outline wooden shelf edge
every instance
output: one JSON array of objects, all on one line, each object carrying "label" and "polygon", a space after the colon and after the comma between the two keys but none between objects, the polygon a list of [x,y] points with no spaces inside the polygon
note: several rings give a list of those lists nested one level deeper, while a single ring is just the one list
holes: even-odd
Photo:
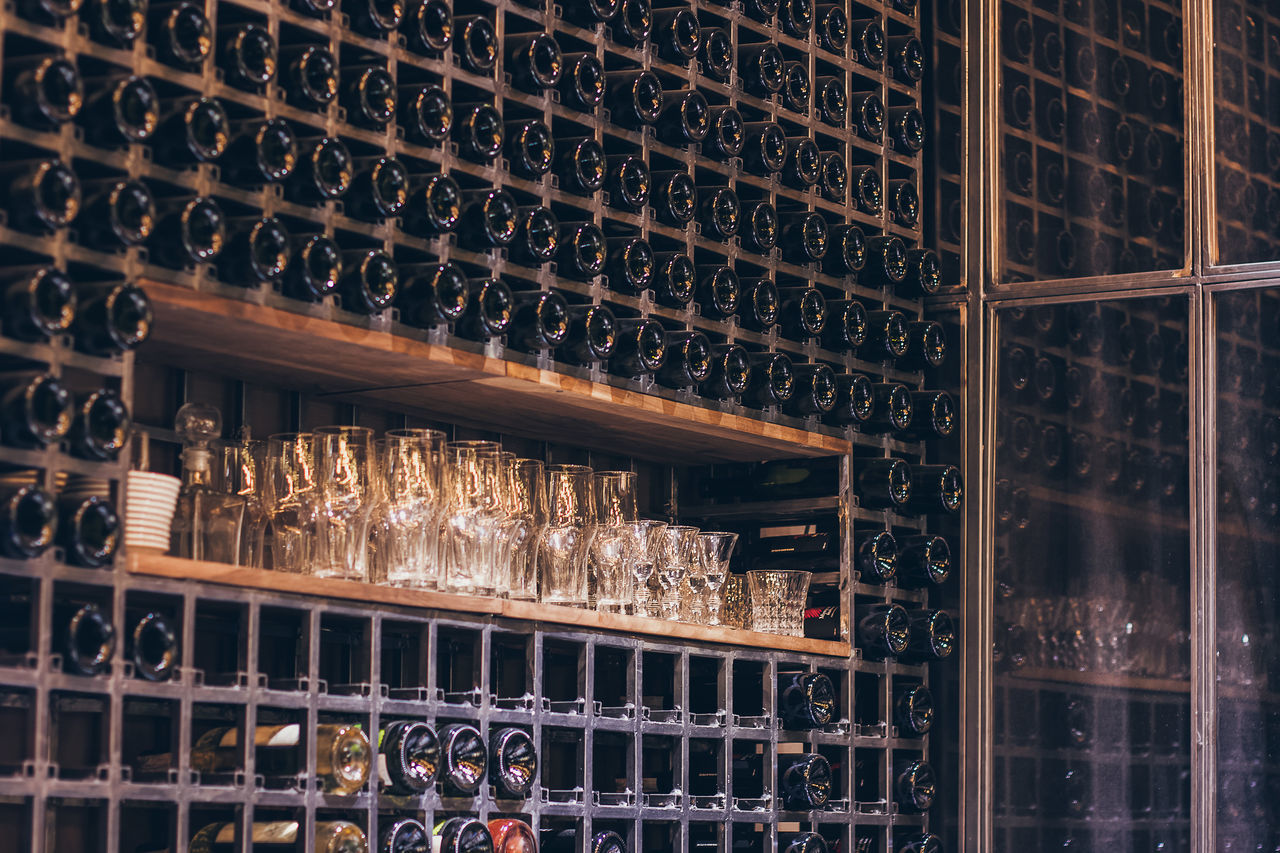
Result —
[{"label": "wooden shelf edge", "polygon": [[849,643],[784,636],[736,629],[712,627],[530,602],[390,587],[355,581],[322,578],[184,559],[158,554],[133,552],[127,557],[126,568],[132,574],[185,580],[298,595],[462,613],[497,616],[529,622],[544,622],[584,629],[733,646],[796,652],[846,659],[852,655]]},{"label": "wooden shelf edge", "polygon": [[1022,669],[1008,674],[1002,679],[1006,685],[1013,685],[1020,681],[1040,681],[1153,692],[1190,694],[1190,682],[1186,680],[1135,676],[1122,673],[1085,672],[1072,670],[1049,668]]}]

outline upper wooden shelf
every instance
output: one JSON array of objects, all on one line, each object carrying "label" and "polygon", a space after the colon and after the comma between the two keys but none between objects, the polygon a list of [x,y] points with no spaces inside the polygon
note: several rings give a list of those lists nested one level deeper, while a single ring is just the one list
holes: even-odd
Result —
[{"label": "upper wooden shelf", "polygon": [[350,401],[375,401],[450,422],[667,461],[708,462],[833,455],[849,451],[848,440],[628,390],[531,366],[363,327],[153,281],[142,282],[155,307],[154,337],[140,350],[141,357],[183,367],[230,374]]},{"label": "upper wooden shelf", "polygon": [[632,636],[647,636],[672,641],[681,640],[848,658],[852,650],[848,643],[793,637],[728,628],[714,627],[530,602],[390,587],[355,581],[330,579],[184,559],[135,551],[128,556],[127,569],[134,574],[188,580],[282,593],[377,604],[493,616],[570,626],[580,629],[616,632]]}]

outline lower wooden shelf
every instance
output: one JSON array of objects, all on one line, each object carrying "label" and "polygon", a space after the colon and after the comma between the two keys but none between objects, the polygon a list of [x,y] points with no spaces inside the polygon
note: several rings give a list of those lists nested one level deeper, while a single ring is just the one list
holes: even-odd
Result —
[{"label": "lower wooden shelf", "polygon": [[1135,676],[1124,673],[1090,672],[1052,668],[1021,669],[1001,677],[1000,683],[1006,686],[1016,686],[1019,682],[1028,681],[1050,682],[1141,691],[1190,694],[1190,682],[1186,680]]},{"label": "lower wooden shelf", "polygon": [[786,636],[728,628],[713,627],[531,602],[390,587],[355,581],[321,578],[136,552],[128,556],[127,570],[134,574],[196,581],[237,587],[358,602],[496,616],[533,622],[545,622],[585,629],[659,638],[669,641],[682,640],[848,658],[852,655],[849,643]]}]

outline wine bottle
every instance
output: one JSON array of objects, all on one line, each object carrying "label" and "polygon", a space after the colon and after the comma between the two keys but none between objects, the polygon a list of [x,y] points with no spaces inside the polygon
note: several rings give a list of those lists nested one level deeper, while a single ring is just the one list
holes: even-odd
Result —
[{"label": "wine bottle", "polygon": [[65,333],[70,329],[76,313],[77,295],[70,278],[63,272],[53,267],[41,267],[16,276],[3,286],[3,329],[5,335],[27,342],[39,342]]},{"label": "wine bottle", "polygon": [[951,514],[958,512],[963,502],[964,492],[963,481],[959,471],[954,465],[911,465],[911,478],[912,486],[910,498],[906,510],[914,515],[921,515],[938,513]]},{"label": "wine bottle", "polygon": [[559,178],[561,188],[578,195],[591,196],[603,187],[606,179],[606,158],[601,144],[589,136],[585,138],[561,139],[558,144],[560,152],[556,165],[556,172]]},{"label": "wine bottle", "polygon": [[783,411],[797,417],[822,417],[834,410],[838,402],[839,389],[835,372],[829,365],[819,363],[794,365],[795,380],[793,393],[789,399],[783,402]]},{"label": "wine bottle", "polygon": [[575,109],[586,112],[594,112],[605,98],[605,75],[603,66],[593,53],[578,53],[563,55],[563,69],[558,87],[563,103]]},{"label": "wine bottle", "polygon": [[549,128],[540,120],[508,123],[504,131],[506,142],[507,158],[512,172],[532,180],[538,180],[544,175],[551,171],[555,161],[555,144]]},{"label": "wine bottle", "polygon": [[416,144],[434,147],[442,145],[450,136],[453,126],[453,108],[446,92],[437,85],[405,87],[405,96],[399,99],[399,121],[408,139]]},{"label": "wine bottle", "polygon": [[346,212],[354,218],[370,222],[378,222],[399,216],[407,204],[410,179],[408,170],[401,161],[393,157],[373,157],[356,174],[345,202]]},{"label": "wine bottle", "polygon": [[667,62],[686,67],[697,55],[701,40],[701,28],[697,16],[690,9],[681,7],[676,9],[660,10],[654,13],[652,41],[656,44],[658,55]]},{"label": "wine bottle", "polygon": [[779,242],[784,260],[801,265],[819,262],[825,257],[830,234],[826,219],[820,214],[815,212],[801,213],[780,214],[780,227]]},{"label": "wine bottle", "polygon": [[666,359],[657,374],[658,381],[665,386],[678,389],[695,388],[710,378],[713,369],[711,344],[706,335],[698,331],[678,331],[666,333],[665,343]]},{"label": "wine bottle", "polygon": [[610,289],[618,292],[638,294],[649,288],[653,283],[656,263],[653,251],[649,243],[641,237],[616,237],[607,239],[608,248],[605,268]]},{"label": "wine bottle", "polygon": [[887,583],[895,577],[897,570],[897,543],[891,531],[882,530],[865,537],[858,543],[855,561],[862,582],[881,584]]},{"label": "wine bottle", "polygon": [[[849,102],[843,81],[837,77],[818,77],[815,81],[818,116],[823,123],[838,128],[844,128],[848,120]],[[831,6],[830,9],[836,10],[840,7]]]},{"label": "wine bottle", "polygon": [[275,40],[265,27],[253,23],[219,27],[220,44],[219,66],[223,72],[224,79],[231,85],[251,91],[257,91],[268,84],[275,77],[277,69],[277,53]]},{"label": "wine bottle", "polygon": [[211,162],[221,157],[229,143],[229,119],[221,103],[214,98],[188,97],[177,100],[159,126],[154,140],[153,157],[162,164],[179,168],[203,162]]},{"label": "wine bottle", "polygon": [[[364,831],[354,824],[346,821],[316,821],[314,853],[369,853],[368,841]],[[245,845],[254,849],[275,850],[298,849],[306,835],[306,826],[296,821],[253,822]],[[212,853],[228,853],[244,848],[237,843],[237,822],[220,822],[206,825],[196,832],[187,849]]]},{"label": "wine bottle", "polygon": [[111,285],[81,287],[78,296],[79,306],[73,325],[76,348],[92,355],[107,356],[133,349],[149,338],[152,329],[153,311],[150,300],[144,291],[129,282]]},{"label": "wine bottle", "polygon": [[280,183],[287,179],[297,165],[298,159],[298,148],[296,136],[288,123],[281,118],[250,122],[243,126],[231,142],[222,172],[224,179],[238,186],[259,186],[265,183]]},{"label": "wine bottle", "polygon": [[785,809],[792,811],[810,811],[823,809],[829,799],[832,786],[832,770],[829,762],[822,754],[781,754],[777,755],[779,792]]},{"label": "wine bottle", "polygon": [[928,687],[919,683],[897,682],[894,691],[894,720],[901,736],[913,738],[922,737],[928,733],[933,723],[934,713],[934,701]]},{"label": "wine bottle", "polygon": [[912,298],[936,294],[941,287],[941,263],[935,251],[928,249],[912,249],[907,251],[906,263],[907,273],[901,282],[896,285],[895,290],[899,295]]},{"label": "wine bottle", "polygon": [[186,70],[197,69],[210,55],[214,42],[213,29],[200,4],[184,1],[172,4],[152,3],[147,28],[149,40],[155,50],[157,58],[163,63]]},{"label": "wine bottle", "polygon": [[121,524],[119,517],[110,501],[97,494],[84,499],[71,502],[63,502],[58,525],[58,542],[64,550],[68,563],[89,568],[100,568],[111,564],[117,549]]},{"label": "wine bottle", "polygon": [[584,16],[588,26],[592,26],[596,23],[607,23],[616,17],[621,8],[621,0],[568,0],[563,4],[566,19],[579,14]]},{"label": "wine bottle", "polygon": [[898,359],[898,366],[903,369],[914,370],[937,369],[945,362],[947,351],[945,333],[941,324],[933,321],[909,322],[906,326],[908,344],[906,350]]},{"label": "wine bottle", "polygon": [[811,285],[803,288],[783,288],[778,291],[781,300],[780,321],[782,334],[791,339],[803,341],[821,335],[826,325],[828,312],[826,299],[820,291]]},{"label": "wine bottle", "polygon": [[457,325],[456,332],[461,336],[472,340],[485,341],[505,334],[511,325],[514,309],[514,296],[508,285],[498,279],[487,279],[470,283],[471,295],[465,313]]},{"label": "wine bottle", "polygon": [[655,374],[662,366],[666,356],[666,332],[658,322],[650,319],[619,319],[617,349],[609,364],[611,372],[625,377],[634,378]]},{"label": "wine bottle", "polygon": [[60,160],[48,159],[37,161],[14,161],[3,170],[5,187],[4,200],[8,215],[7,224],[18,230],[34,233],[42,233],[65,228],[80,212],[82,193],[80,181],[75,172]]},{"label": "wine bottle", "polygon": [[787,109],[802,115],[808,115],[810,107],[812,90],[806,65],[799,62],[787,62],[784,68],[783,86],[780,93],[783,106]]},{"label": "wine bottle", "polygon": [[606,178],[606,185],[610,195],[609,202],[613,206],[638,213],[643,212],[648,202],[652,188],[652,177],[647,164],[641,158],[630,155],[618,155],[607,158],[608,170]]},{"label": "wine bottle", "polygon": [[779,7],[778,18],[785,33],[800,40],[807,40],[809,34],[813,27],[815,11],[813,0],[782,0]]},{"label": "wine bottle", "polygon": [[417,796],[432,788],[440,768],[440,744],[435,732],[429,724],[418,721],[395,721],[384,725],[379,733],[377,765],[380,786],[384,794],[399,796]]},{"label": "wine bottle", "polygon": [[895,149],[910,155],[919,152],[924,146],[926,135],[926,127],[923,116],[918,108],[913,106],[904,108],[889,108],[888,113],[888,130]]},{"label": "wine bottle", "polygon": [[795,392],[795,373],[793,363],[789,357],[781,353],[749,353],[749,359],[752,365],[751,378],[747,391],[743,395],[744,404],[757,408],[766,408],[782,406]]},{"label": "wine bottle", "polygon": [[396,297],[396,305],[399,309],[401,321],[413,326],[424,328],[455,323],[462,319],[467,310],[470,297],[470,285],[462,269],[452,262],[446,262],[407,275]]},{"label": "wine bottle", "polygon": [[[439,781],[443,788],[441,795],[447,797],[473,797],[481,785],[488,777],[488,753],[482,735],[474,726],[464,723],[452,723],[439,728],[438,738],[443,759]],[[439,825],[436,830],[436,835],[441,835]]]},{"label": "wine bottle", "polygon": [[925,50],[919,39],[914,36],[900,36],[887,39],[888,63],[894,78],[908,86],[915,86],[923,78],[925,70]]},{"label": "wine bottle", "polygon": [[559,249],[559,222],[549,208],[539,205],[519,209],[517,219],[517,231],[510,247],[512,259],[523,265],[539,267],[555,258]]},{"label": "wine bottle", "polygon": [[721,320],[726,319],[736,313],[741,300],[741,287],[739,278],[731,267],[720,265],[697,266],[698,281],[696,295],[700,312],[703,316]]},{"label": "wine bottle", "polygon": [[484,15],[455,15],[453,46],[455,55],[459,57],[462,67],[469,72],[484,77],[491,77],[497,64],[499,49],[499,41],[492,21]]},{"label": "wine bottle", "polygon": [[702,226],[702,234],[710,239],[726,242],[736,235],[741,223],[741,204],[736,192],[726,187],[719,187],[703,196],[699,206],[699,220]]},{"label": "wine bottle", "polygon": [[90,193],[84,207],[86,215],[81,219],[81,236],[84,244],[103,251],[114,251],[144,243],[151,234],[155,221],[155,201],[146,184],[135,180],[109,180],[104,182],[91,182],[86,188]]},{"label": "wine bottle", "polygon": [[433,236],[452,232],[457,226],[461,217],[462,191],[454,179],[447,175],[429,175],[426,181],[413,190],[405,206],[402,217],[405,230],[419,236]]},{"label": "wine bottle", "polygon": [[132,75],[107,80],[85,102],[84,108],[78,113],[79,122],[89,143],[101,147],[113,147],[134,142],[142,142],[152,137],[159,123],[159,96],[146,78]]},{"label": "wine bottle", "polygon": [[283,67],[280,79],[288,103],[305,110],[323,110],[338,96],[340,82],[337,60],[327,47],[316,45],[306,46],[283,48],[280,53],[280,61]]},{"label": "wine bottle", "polygon": [[704,95],[696,90],[685,90],[666,93],[661,111],[656,124],[657,135],[660,140],[674,147],[687,148],[706,139],[711,129],[711,109]]},{"label": "wine bottle", "polygon": [[886,39],[884,31],[878,18],[853,20],[851,24],[850,46],[855,61],[868,68],[879,70],[884,66],[886,46]]},{"label": "wine bottle", "polygon": [[906,610],[899,604],[874,603],[858,605],[855,610],[858,641],[864,657],[871,660],[881,660],[899,655],[905,651],[909,642],[910,622]]},{"label": "wine bottle", "polygon": [[858,427],[871,417],[874,410],[874,393],[871,380],[863,374],[839,374],[837,378],[837,403],[827,419],[841,426],[849,425]]},{"label": "wine bottle", "polygon": [[[544,833],[541,846],[542,853],[578,853],[582,849],[580,845],[580,832],[575,828],[563,828]],[[602,830],[595,832],[588,841],[587,853],[629,853],[625,840],[615,832]]]},{"label": "wine bottle", "polygon": [[616,71],[606,73],[606,91],[605,102],[610,110],[610,118],[614,123],[633,129],[639,129],[657,122],[663,107],[663,87],[656,75],[648,71]]},{"label": "wine bottle", "polygon": [[490,741],[489,780],[496,790],[496,796],[500,799],[525,799],[532,791],[537,779],[538,763],[537,749],[532,736],[523,729],[511,727],[500,729],[493,734]]},{"label": "wine bottle", "polygon": [[696,268],[690,256],[684,253],[664,253],[655,255],[655,272],[653,282],[654,297],[658,304],[680,310],[686,309],[694,298],[698,280]]},{"label": "wine bottle", "polygon": [[819,48],[843,57],[848,45],[850,29],[849,19],[842,5],[819,3],[815,9],[816,19],[815,26]]},{"label": "wine bottle", "polygon": [[621,0],[619,11],[612,23],[611,32],[615,41],[626,46],[641,48],[649,38],[653,24],[651,0]]},{"label": "wine bottle", "polygon": [[743,212],[741,233],[742,243],[749,249],[760,254],[769,255],[777,243],[779,224],[778,214],[773,205],[766,200],[753,203],[747,203]]},{"label": "wine bottle", "polygon": [[518,208],[514,197],[504,189],[470,192],[463,194],[464,204],[458,234],[460,245],[473,251],[482,252],[507,246],[515,239],[518,223]]},{"label": "wine bottle", "polygon": [[557,359],[570,363],[587,366],[609,360],[617,347],[617,318],[607,306],[601,305],[569,306],[569,331],[566,341],[557,352]]},{"label": "wine bottle", "polygon": [[703,396],[723,400],[737,400],[748,390],[751,378],[751,364],[748,352],[740,345],[734,344],[712,346],[711,367],[710,377],[701,385],[700,392]]},{"label": "wine bottle", "polygon": [[607,260],[607,243],[601,229],[592,222],[565,222],[560,224],[559,248],[557,253],[558,263],[558,272],[562,275],[587,281],[593,280],[604,271]]},{"label": "wine bottle", "polygon": [[907,650],[900,655],[900,660],[906,663],[926,663],[944,659],[950,656],[954,650],[956,638],[953,622],[949,614],[943,610],[926,610],[909,610],[910,626],[910,641]]},{"label": "wine bottle", "polygon": [[738,312],[738,324],[744,328],[759,332],[766,332],[777,323],[780,306],[780,295],[777,287],[771,279],[756,279],[740,280],[742,295]]},{"label": "wine bottle", "polygon": [[841,276],[857,273],[865,267],[867,254],[867,246],[864,233],[857,225],[837,224],[829,228],[828,245],[824,260],[824,270],[829,274]]},{"label": "wine bottle", "polygon": [[340,92],[340,100],[346,111],[347,120],[355,125],[373,130],[380,130],[395,120],[397,110],[398,90],[394,79],[386,68],[378,65],[355,67],[346,73],[346,82]]},{"label": "wine bottle", "polygon": [[652,173],[653,184],[652,205],[660,221],[675,228],[685,228],[693,219],[697,211],[697,193],[694,181],[687,171],[672,171]]},{"label": "wine bottle", "polygon": [[332,239],[322,234],[314,234],[302,238],[298,243],[285,269],[284,292],[291,297],[313,302],[321,300],[337,291],[343,272],[343,258],[340,248]]},{"label": "wine bottle", "polygon": [[42,447],[57,444],[70,431],[74,414],[73,394],[51,373],[33,376],[10,377],[6,382],[8,386],[0,400],[0,435],[6,445],[17,447]]},{"label": "wine bottle", "polygon": [[953,400],[946,391],[911,391],[910,395],[912,412],[909,425],[905,431],[911,437],[922,440],[932,440],[949,437],[954,429],[956,416]]},{"label": "wine bottle", "polygon": [[6,98],[13,116],[17,122],[32,128],[51,131],[76,118],[84,104],[84,85],[75,64],[65,58],[54,55],[31,59],[11,60],[5,64],[5,75],[12,80]]},{"label": "wine bottle", "polygon": [[858,351],[862,357],[872,361],[881,361],[900,358],[906,354],[910,341],[906,320],[900,312],[892,310],[867,311],[867,332],[865,341]]},{"label": "wine bottle", "polygon": [[484,164],[493,161],[502,151],[504,139],[504,128],[501,117],[495,108],[489,103],[469,104],[454,103],[455,120],[452,127],[452,134],[459,147],[459,152],[467,159]]},{"label": "wine bottle", "polygon": [[711,108],[708,134],[702,146],[703,155],[719,158],[733,158],[742,154],[746,141],[746,126],[741,114],[736,108],[729,106]]},{"label": "wine bottle", "polygon": [[915,228],[919,221],[920,199],[915,183],[910,180],[890,181],[889,188],[889,209],[893,221],[905,228]]},{"label": "wine bottle", "polygon": [[901,810],[910,813],[926,812],[932,806],[936,792],[936,777],[932,768],[927,762],[912,757],[908,754],[894,753],[894,798]]},{"label": "wine bottle", "polygon": [[528,351],[554,350],[565,343],[569,332],[569,320],[568,305],[564,297],[556,291],[540,292],[520,292],[514,294],[511,325],[508,334],[508,341],[511,346]]},{"label": "wine bottle", "polygon": [[429,832],[423,824],[412,818],[399,818],[387,821],[379,836],[379,853],[429,853],[432,840]]},{"label": "wine bottle", "polygon": [[300,157],[285,186],[285,196],[298,204],[314,205],[339,198],[349,190],[354,177],[354,162],[349,150],[341,140],[334,137],[324,137],[316,139],[299,140]]},{"label": "wine bottle", "polygon": [[852,128],[857,135],[872,142],[879,142],[884,134],[886,115],[884,104],[876,92],[854,94],[851,99],[850,108]]},{"label": "wine bottle", "polygon": [[[54,624],[58,633],[54,639],[53,648],[62,654],[62,670],[70,674],[89,677],[106,674],[116,647],[116,631],[108,616],[94,603],[65,602],[54,604]],[[6,530],[5,540],[12,536]]]},{"label": "wine bottle", "polygon": [[142,33],[145,25],[147,4],[144,0],[91,0],[87,8],[82,8],[80,17],[83,24],[87,24],[90,36],[95,40],[112,47],[128,50]]},{"label": "wine bottle", "polygon": [[852,201],[864,212],[877,217],[881,212],[883,205],[883,188],[878,170],[873,167],[857,167],[852,170],[849,180],[852,193]]},{"label": "wine bottle", "polygon": [[38,485],[26,485],[4,492],[2,510],[0,514],[0,554],[11,559],[29,559],[39,557],[54,543],[58,527],[57,505],[53,496]]},{"label": "wine bottle", "polygon": [[838,710],[838,701],[835,686],[830,677],[820,672],[779,673],[776,686],[777,706],[783,727],[792,730],[806,730],[821,729],[835,721]]},{"label": "wine bottle", "polygon": [[870,459],[860,466],[856,482],[856,489],[861,505],[871,509],[900,510],[911,500],[913,493],[913,470],[901,459]]},{"label": "wine bottle", "polygon": [[779,48],[771,43],[757,46],[739,46],[739,76],[744,89],[750,94],[767,100],[782,90],[784,82],[785,60]]},{"label": "wine bottle", "polygon": [[543,32],[509,39],[506,48],[506,69],[511,73],[514,84],[522,90],[535,94],[557,87],[563,73],[564,63],[563,53],[554,37],[548,33]]},{"label": "wine bottle", "polygon": [[846,202],[849,186],[849,173],[843,156],[836,152],[823,152],[820,157],[819,178],[818,186],[824,198],[828,200],[842,205]]},{"label": "wine bottle", "polygon": [[[778,838],[778,850],[784,853],[830,853],[830,847],[824,838],[816,832],[807,832],[791,833],[780,832]],[[735,848],[739,847],[735,843]]]},{"label": "wine bottle", "polygon": [[68,449],[75,456],[96,461],[113,461],[126,444],[130,433],[131,421],[129,411],[117,392],[109,388],[102,388],[89,394],[77,402],[74,419],[68,435]]},{"label": "wine bottle", "polygon": [[399,273],[398,268],[391,256],[383,250],[356,250],[344,253],[343,264],[344,272],[339,282],[339,289],[342,305],[346,310],[363,314],[377,314],[391,307],[395,299],[399,284]]},{"label": "wine bottle", "polygon": [[896,839],[894,843],[894,850],[900,850],[904,853],[943,853],[943,848],[940,839],[932,833],[912,833],[900,839]]},{"label": "wine bottle", "polygon": [[787,160],[788,140],[782,127],[775,122],[747,123],[744,127],[745,142],[742,151],[744,168],[750,172],[766,177],[782,170]]},{"label": "wine bottle", "polygon": [[163,615],[155,611],[145,613],[126,634],[125,654],[131,663],[135,674],[148,681],[156,682],[168,680],[172,677],[179,658],[179,640],[174,629]]},{"label": "wine bottle", "polygon": [[451,46],[453,39],[453,19],[451,6],[443,0],[417,0],[409,11],[401,27],[402,32],[406,33],[410,48],[417,52],[433,55],[443,54]]},{"label": "wine bottle", "polygon": [[835,352],[843,352],[854,351],[860,348],[866,340],[868,325],[867,313],[863,304],[854,300],[829,300],[827,304],[827,321],[823,329],[822,340],[824,347]]},{"label": "wine bottle", "polygon": [[703,28],[697,57],[699,70],[703,74],[720,83],[729,83],[734,65],[734,46],[728,34],[723,28]]},{"label": "wine bottle", "polygon": [[874,405],[873,414],[863,425],[863,431],[870,433],[903,432],[910,427],[914,413],[911,393],[905,385],[889,382],[873,384]]},{"label": "wine bottle", "polygon": [[535,853],[538,848],[537,838],[532,829],[528,824],[520,820],[509,818],[489,820],[488,826],[493,842],[493,853]]}]

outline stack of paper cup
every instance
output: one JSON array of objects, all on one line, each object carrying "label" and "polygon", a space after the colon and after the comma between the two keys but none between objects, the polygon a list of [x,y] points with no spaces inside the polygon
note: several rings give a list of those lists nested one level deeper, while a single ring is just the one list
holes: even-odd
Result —
[{"label": "stack of paper cup", "polygon": [[143,471],[129,471],[127,478],[127,489],[124,531],[124,540],[127,548],[167,551],[170,545],[170,531],[181,482],[178,478],[158,473]]}]

